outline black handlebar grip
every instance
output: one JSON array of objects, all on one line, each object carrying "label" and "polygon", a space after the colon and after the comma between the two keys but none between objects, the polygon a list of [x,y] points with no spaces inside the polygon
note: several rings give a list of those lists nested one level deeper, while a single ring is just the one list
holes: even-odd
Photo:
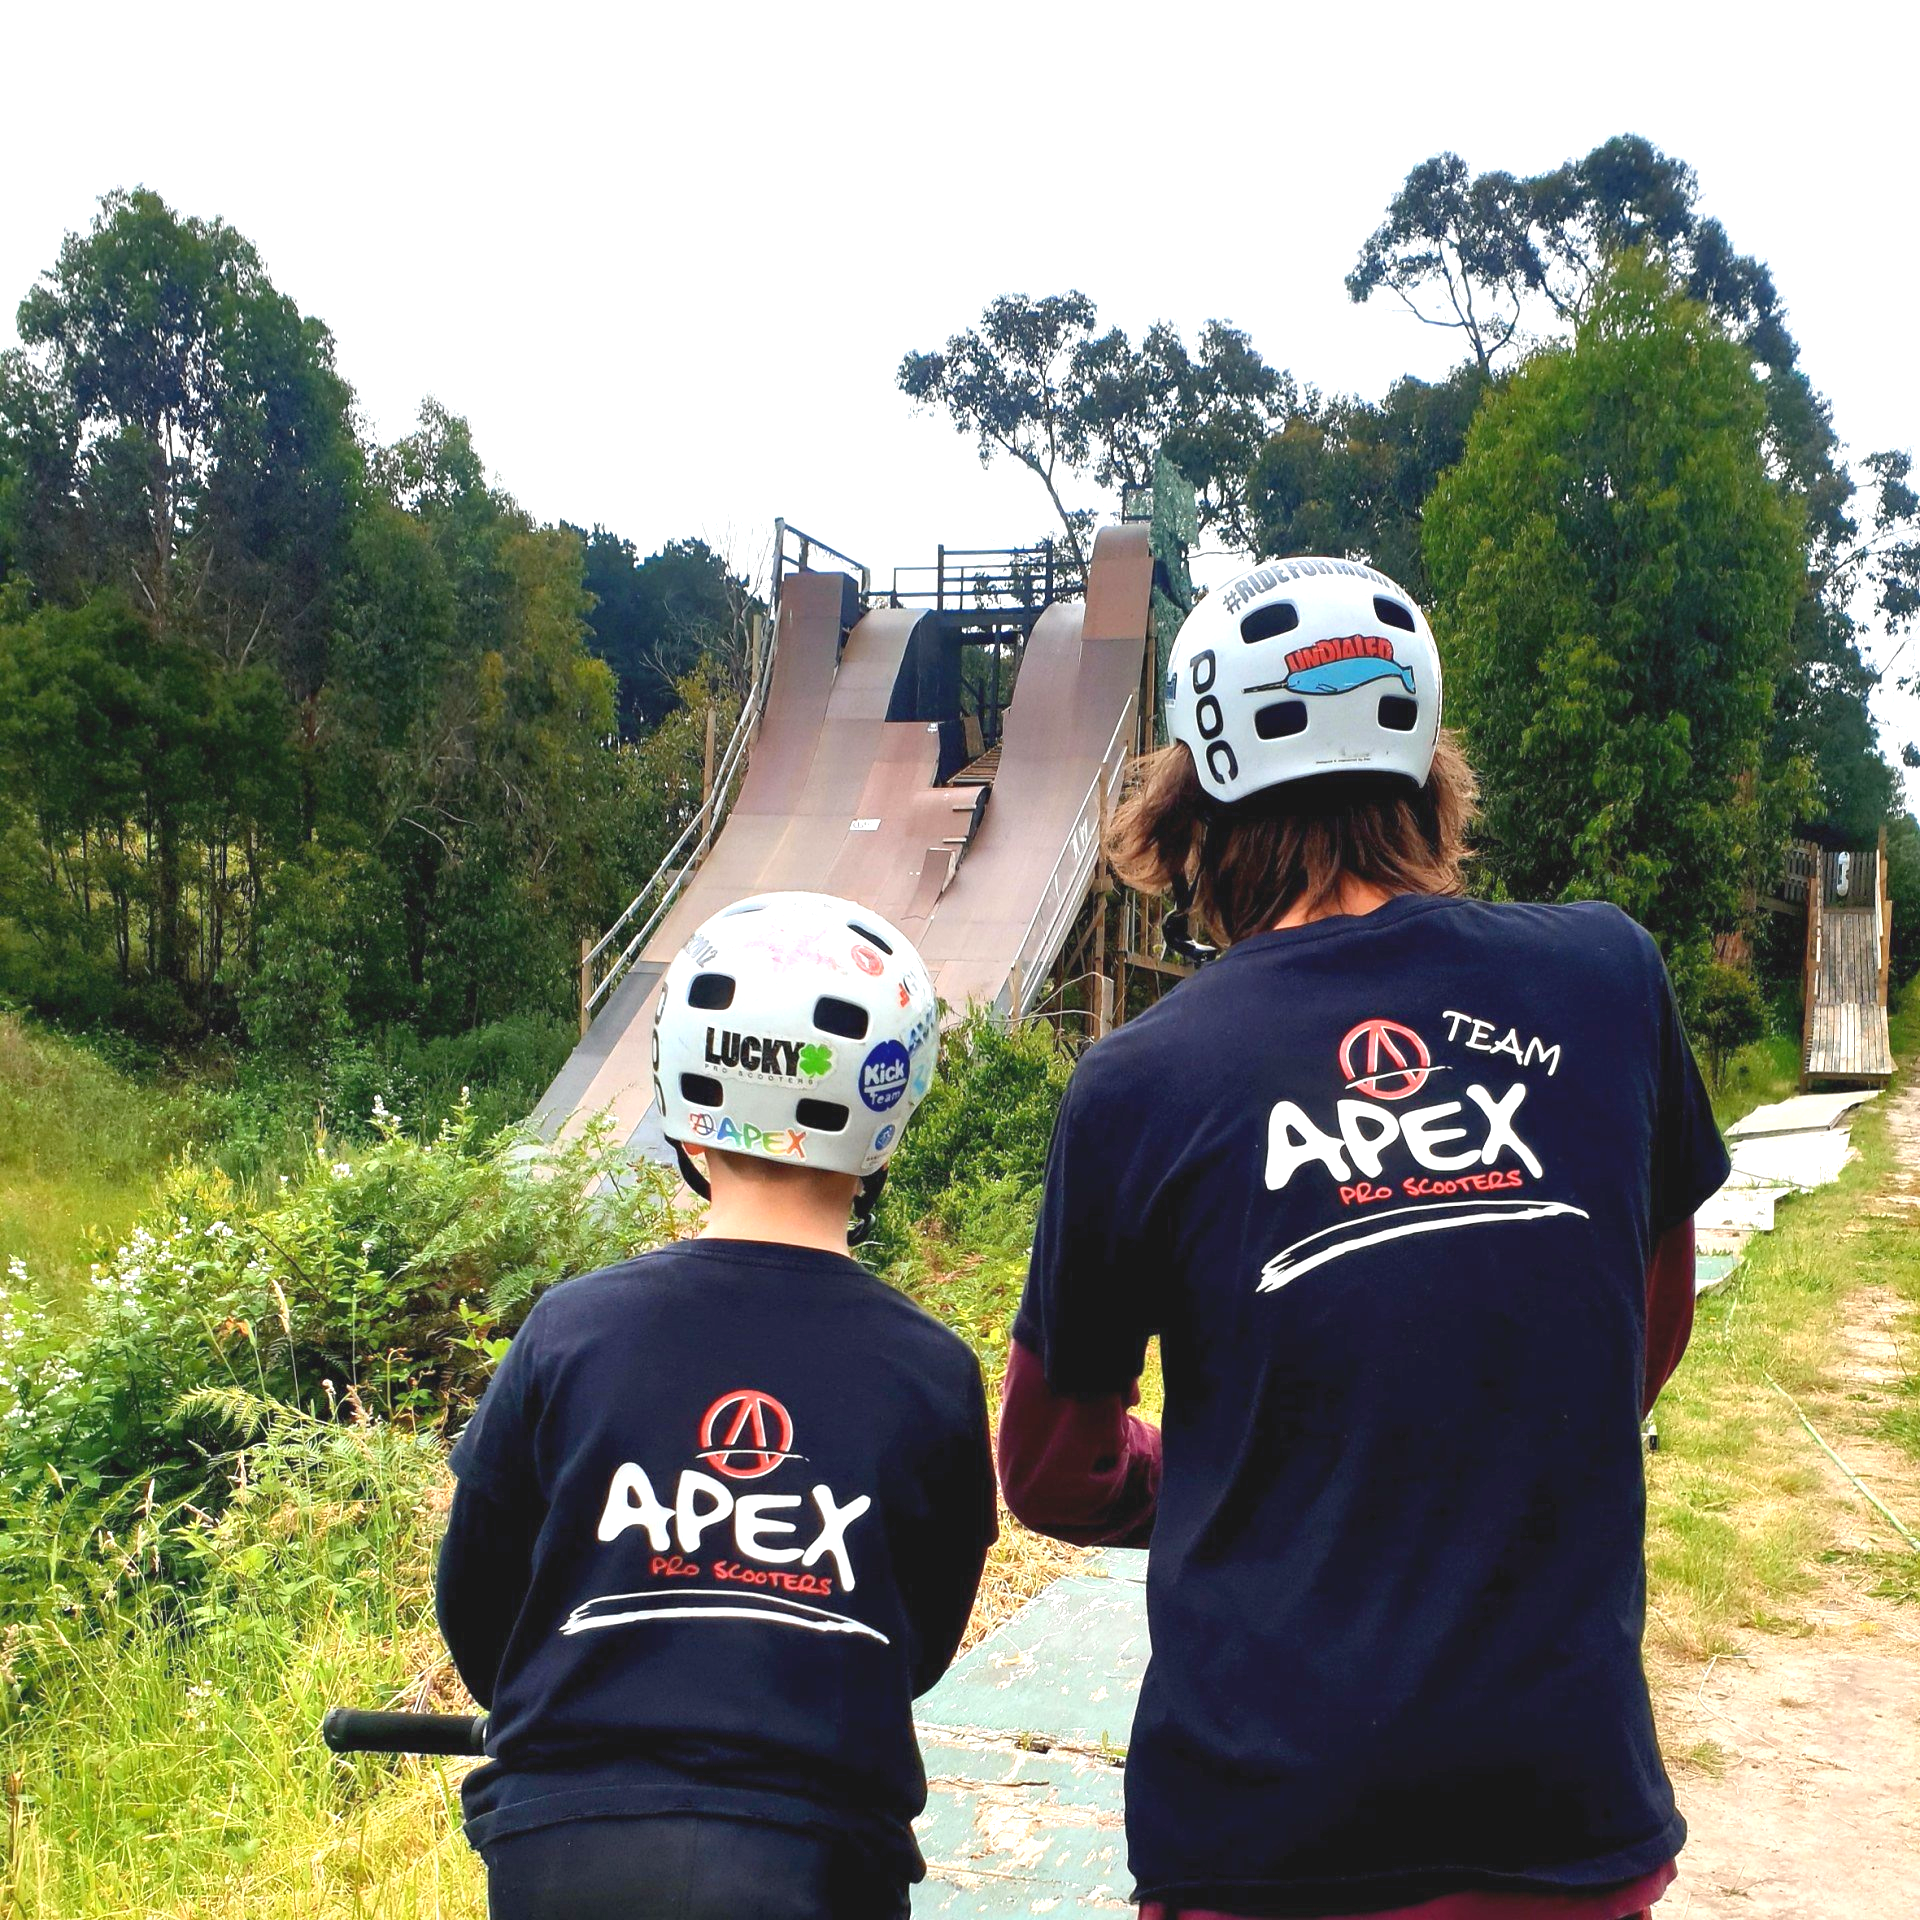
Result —
[{"label": "black handlebar grip", "polygon": [[335,1707],[325,1714],[321,1730],[324,1743],[335,1753],[366,1752],[476,1756],[484,1756],[487,1716],[371,1711]]}]

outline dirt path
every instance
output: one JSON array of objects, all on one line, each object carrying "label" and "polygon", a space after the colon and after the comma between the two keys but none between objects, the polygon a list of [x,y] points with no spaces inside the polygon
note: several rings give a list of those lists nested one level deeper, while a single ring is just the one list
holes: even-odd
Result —
[{"label": "dirt path", "polygon": [[[1874,1597],[1840,1559],[1805,1612],[1811,1630],[1803,1637],[1749,1633],[1738,1650],[1699,1669],[1672,1664],[1655,1675],[1667,1750],[1718,1756],[1717,1763],[1676,1765],[1674,1782],[1691,1829],[1680,1880],[1657,1910],[1659,1920],[1902,1920],[1920,1911],[1920,1611]],[[1920,1340],[1920,1327],[1902,1301],[1884,1289],[1863,1285],[1848,1296],[1840,1376],[1806,1413],[1866,1483],[1911,1526],[1920,1514],[1920,1467],[1872,1435],[1872,1423]],[[1876,1215],[1909,1219],[1920,1234],[1920,1074],[1908,1076],[1889,1115],[1899,1168],[1870,1206]],[[1887,1550],[1892,1530],[1828,1463],[1837,1509],[1835,1547],[1843,1554]]]}]

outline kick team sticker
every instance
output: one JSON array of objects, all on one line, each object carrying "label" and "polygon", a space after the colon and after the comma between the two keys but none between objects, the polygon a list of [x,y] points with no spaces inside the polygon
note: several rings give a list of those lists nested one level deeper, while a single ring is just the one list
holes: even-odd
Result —
[{"label": "kick team sticker", "polygon": [[862,1100],[873,1112],[886,1112],[896,1105],[907,1090],[912,1070],[909,1052],[899,1041],[887,1040],[870,1050],[860,1070],[859,1087]]}]

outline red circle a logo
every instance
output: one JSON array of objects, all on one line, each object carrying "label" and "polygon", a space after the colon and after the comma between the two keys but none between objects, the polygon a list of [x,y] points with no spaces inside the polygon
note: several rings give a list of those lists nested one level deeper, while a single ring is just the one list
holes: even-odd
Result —
[{"label": "red circle a logo", "polygon": [[699,1458],[728,1478],[746,1479],[764,1476],[792,1457],[793,1423],[784,1405],[765,1393],[738,1389],[716,1400],[701,1420]]},{"label": "red circle a logo", "polygon": [[1341,1041],[1337,1057],[1348,1087],[1382,1100],[1397,1101],[1417,1093],[1428,1079],[1432,1061],[1425,1042],[1410,1027],[1388,1020],[1371,1018],[1354,1026]]}]

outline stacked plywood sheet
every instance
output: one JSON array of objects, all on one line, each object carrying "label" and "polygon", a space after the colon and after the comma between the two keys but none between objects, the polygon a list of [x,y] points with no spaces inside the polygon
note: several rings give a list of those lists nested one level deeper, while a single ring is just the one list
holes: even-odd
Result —
[{"label": "stacked plywood sheet", "polygon": [[1725,1186],[1696,1213],[1696,1286],[1703,1291],[1727,1278],[1751,1235],[1772,1230],[1776,1206],[1783,1197],[1835,1181],[1853,1153],[1849,1130],[1854,1111],[1877,1095],[1870,1091],[1806,1095],[1757,1109],[1729,1127],[1726,1134],[1734,1168]]}]

